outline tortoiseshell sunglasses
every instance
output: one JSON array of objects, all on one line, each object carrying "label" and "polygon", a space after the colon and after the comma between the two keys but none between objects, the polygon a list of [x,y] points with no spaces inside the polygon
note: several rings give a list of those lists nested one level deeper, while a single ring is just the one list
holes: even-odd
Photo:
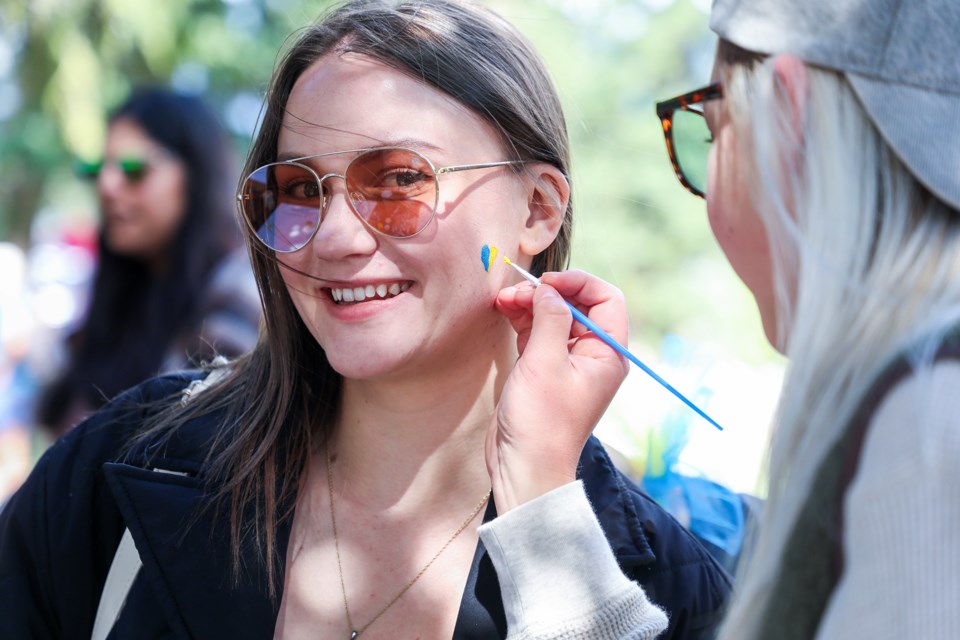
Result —
[{"label": "tortoiseshell sunglasses", "polygon": [[679,181],[685,188],[696,196],[704,198],[707,186],[707,167],[710,148],[713,141],[703,111],[703,103],[710,100],[721,98],[723,94],[721,83],[717,82],[708,86],[656,104],[656,112],[661,121],[669,157]]}]

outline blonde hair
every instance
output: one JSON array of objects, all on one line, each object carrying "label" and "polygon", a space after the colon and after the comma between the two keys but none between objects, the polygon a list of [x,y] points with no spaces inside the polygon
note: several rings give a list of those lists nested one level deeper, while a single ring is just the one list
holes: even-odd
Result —
[{"label": "blonde hair", "polygon": [[[754,639],[779,570],[783,549],[825,454],[835,444],[875,377],[894,358],[907,350],[916,369],[929,368],[936,347],[960,313],[960,213],[930,194],[905,168],[871,122],[843,74],[808,65],[808,92],[804,110],[797,114],[773,72],[772,61],[746,63],[734,45],[722,42],[717,56],[723,66],[724,96],[738,142],[738,153],[747,160],[756,187],[751,197],[764,223],[771,250],[777,310],[777,345],[790,359],[768,457],[768,496],[748,559],[739,576],[738,588],[719,638]],[[795,135],[798,120],[803,134]]]}]

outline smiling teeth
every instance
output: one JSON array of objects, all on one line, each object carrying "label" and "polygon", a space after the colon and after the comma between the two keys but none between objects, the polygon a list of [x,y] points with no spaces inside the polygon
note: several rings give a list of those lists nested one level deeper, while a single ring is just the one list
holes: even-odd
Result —
[{"label": "smiling teeth", "polygon": [[384,299],[395,296],[405,291],[411,286],[409,282],[401,284],[395,282],[388,285],[384,283],[376,285],[370,284],[362,287],[344,288],[330,288],[331,295],[335,302],[342,303],[362,302],[366,300],[375,298]]}]

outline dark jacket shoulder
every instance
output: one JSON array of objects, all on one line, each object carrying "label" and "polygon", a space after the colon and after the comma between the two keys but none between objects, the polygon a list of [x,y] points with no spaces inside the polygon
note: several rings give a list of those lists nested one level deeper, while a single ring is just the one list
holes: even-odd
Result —
[{"label": "dark jacket shoulder", "polygon": [[[263,596],[262,576],[256,571],[236,586],[222,583],[229,563],[226,541],[210,532],[223,532],[214,519],[183,530],[183,519],[206,493],[197,478],[183,477],[197,473],[222,422],[220,414],[205,415],[183,424],[171,438],[145,444],[130,453],[125,448],[151,410],[178,400],[185,388],[204,374],[189,373],[159,377],[123,394],[49,450],[0,517],[0,638],[88,638],[104,581],[124,528],[130,528],[145,564],[115,630],[117,637],[141,637],[174,632],[179,637],[222,637],[223,631],[249,637],[270,637],[275,620],[276,604]],[[582,454],[580,474],[593,507],[624,572],[643,586],[650,598],[667,611],[671,623],[663,638],[711,638],[731,588],[728,576],[685,529],[615,468],[599,441],[591,437]],[[278,542],[287,543],[288,528],[282,527]]]},{"label": "dark jacket shoulder", "polygon": [[174,398],[197,374],[178,374],[155,379],[125,392],[64,436],[47,450],[21,488],[0,511],[0,638],[89,638],[101,588],[91,589],[91,585],[103,585],[124,528],[124,522],[104,478],[103,465],[120,457],[150,410],[167,398]]}]

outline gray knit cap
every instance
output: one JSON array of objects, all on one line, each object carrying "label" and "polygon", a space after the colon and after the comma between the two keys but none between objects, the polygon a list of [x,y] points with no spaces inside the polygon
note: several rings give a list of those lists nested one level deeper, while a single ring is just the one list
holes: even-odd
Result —
[{"label": "gray knit cap", "polygon": [[960,211],[960,0],[714,0],[709,26],[722,38],[746,50],[765,54],[792,53],[807,62],[843,72],[864,105],[867,114],[895,153],[922,184],[952,207]]}]

